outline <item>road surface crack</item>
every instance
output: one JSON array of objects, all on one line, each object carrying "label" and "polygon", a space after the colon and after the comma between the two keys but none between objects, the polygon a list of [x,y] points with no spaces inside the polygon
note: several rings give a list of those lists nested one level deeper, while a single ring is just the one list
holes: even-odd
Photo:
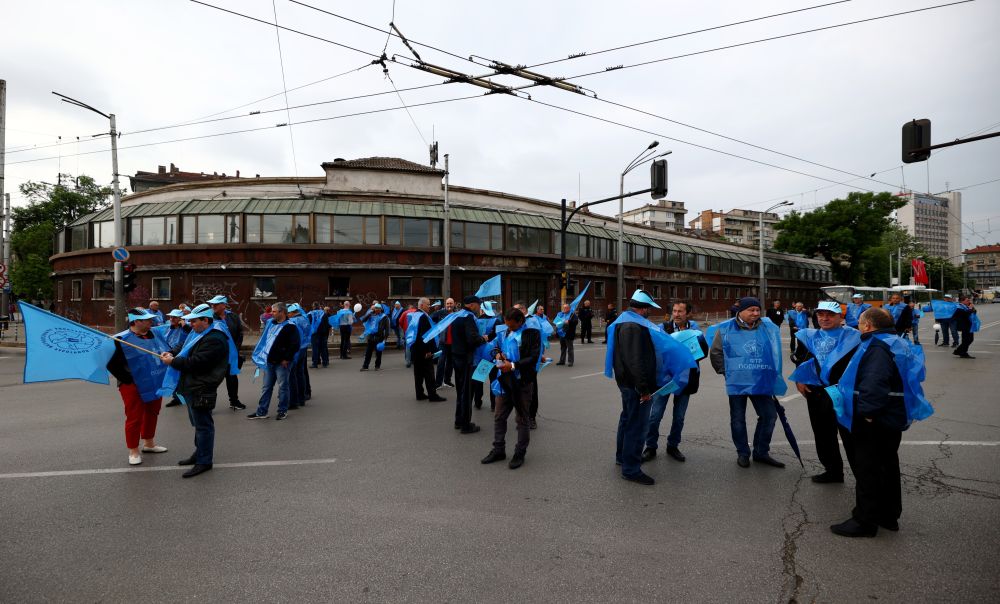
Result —
[{"label": "road surface crack", "polygon": [[937,447],[939,455],[930,459],[928,466],[905,466],[917,470],[912,473],[900,472],[907,494],[916,494],[931,498],[947,497],[954,494],[958,494],[994,500],[1000,500],[1000,494],[978,489],[950,484],[945,480],[952,480],[974,482],[994,485],[998,483],[976,479],[971,479],[950,475],[942,469],[939,463],[952,458],[953,452],[951,447],[946,442],[951,439],[949,434],[936,426],[930,426],[941,434],[942,438]]},{"label": "road surface crack", "polygon": [[[798,498],[802,484],[807,476],[803,471],[796,482],[791,495],[786,513],[782,520],[782,526],[784,533],[782,552],[783,573],[786,579],[785,591],[788,604],[798,604],[804,601],[811,601],[815,598],[803,599],[803,589],[806,585],[807,570],[797,558],[798,540],[804,533],[810,522],[806,508]],[[819,590],[813,589],[814,594]]]}]

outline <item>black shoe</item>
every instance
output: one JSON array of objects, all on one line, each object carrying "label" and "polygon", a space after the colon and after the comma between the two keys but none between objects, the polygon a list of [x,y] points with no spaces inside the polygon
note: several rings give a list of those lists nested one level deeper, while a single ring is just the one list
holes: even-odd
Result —
[{"label": "black shoe", "polygon": [[313,364],[314,365],[309,365],[309,368],[316,369],[318,368],[318,366]]},{"label": "black shoe", "polygon": [[367,367],[362,367],[360,370],[360,371],[365,372],[365,371],[369,371],[369,368]]},{"label": "black shoe", "polygon": [[240,401],[230,402],[230,408],[235,411],[245,410],[247,408],[245,404],[242,404]]},{"label": "black shoe", "polygon": [[639,474],[632,476],[628,476],[622,475],[623,479],[628,481],[635,482],[639,484],[649,486],[655,484],[655,480],[651,477],[641,472]]},{"label": "black shoe", "polygon": [[565,362],[557,362],[556,365],[559,366],[565,365]]},{"label": "black shoe", "polygon": [[535,418],[530,418],[529,421],[529,428],[530,430],[534,430],[538,428],[537,422]]},{"label": "black shoe", "polygon": [[686,461],[686,457],[681,453],[677,447],[668,446],[666,450],[667,455],[677,461],[682,462]]},{"label": "black shoe", "polygon": [[266,414],[262,415],[258,415],[256,412],[248,415],[247,418],[252,420],[257,419],[267,419],[268,415]]},{"label": "black shoe", "polygon": [[594,343],[592,340],[588,340],[587,343]]},{"label": "black shoe", "polygon": [[650,461],[656,457],[657,453],[656,449],[646,448],[641,455],[641,462],[646,462]]},{"label": "black shoe", "polygon": [[570,363],[566,366],[570,367],[573,367],[573,363]]},{"label": "black shoe", "polygon": [[474,423],[471,423],[461,429],[460,434],[470,434],[474,433],[479,432],[481,428]]},{"label": "black shoe", "polygon": [[192,466],[196,464],[195,455],[192,454],[191,456],[178,462],[178,466]]},{"label": "black shoe", "polygon": [[959,358],[966,359],[975,359],[976,357],[966,354],[964,355],[959,355],[958,354]]},{"label": "black shoe", "polygon": [[416,396],[416,400],[420,401],[424,400],[428,400],[429,397],[427,395],[423,394],[419,394],[417,395]]},{"label": "black shoe", "polygon": [[461,428],[463,427],[459,424],[455,424],[454,427],[454,429],[459,430],[463,429]]},{"label": "black shoe", "polygon": [[839,474],[826,471],[822,473],[811,477],[811,481],[815,483],[822,484],[844,483],[844,477],[842,473]]},{"label": "black shoe", "polygon": [[492,463],[506,459],[506,455],[504,451],[492,450],[488,455],[481,460],[481,464],[488,464]]},{"label": "black shoe", "polygon": [[738,465],[743,468],[748,468],[750,465],[750,460],[748,456],[739,455],[737,461]]},{"label": "black shoe", "polygon": [[287,417],[287,413],[283,412],[279,412],[276,416],[276,421],[280,421],[286,419]]},{"label": "black shoe", "polygon": [[865,526],[852,517],[846,521],[839,524],[831,525],[830,529],[833,533],[841,536],[854,538],[859,537],[867,537],[869,538],[877,536],[878,525],[870,526]]},{"label": "black shoe", "polygon": [[897,520],[887,520],[883,521],[879,521],[878,526],[884,529],[895,532],[899,532],[899,525]]},{"label": "black shoe", "polygon": [[289,405],[288,410],[298,410],[300,407],[300,405],[296,404],[294,405]]},{"label": "black shoe", "polygon": [[208,471],[212,469],[212,464],[196,464],[187,471],[182,474],[182,478],[188,478],[196,476],[200,474]]},{"label": "black shoe", "polygon": [[482,399],[474,402],[474,407],[477,409],[481,409],[483,405]]},{"label": "black shoe", "polygon": [[177,399],[173,399],[166,404],[165,407],[173,407],[178,406],[182,403]]},{"label": "black shoe", "polygon": [[755,462],[760,463],[774,467],[779,468],[784,468],[785,464],[773,458],[769,455],[764,455],[766,456],[756,457],[756,455],[753,459]]},{"label": "black shoe", "polygon": [[427,398],[428,402],[443,402],[447,400],[445,397],[443,397],[435,395],[435,396]]},{"label": "black shoe", "polygon": [[453,383],[445,381],[444,383],[443,381],[443,385],[452,388],[456,387],[455,386]]},{"label": "black shoe", "polygon": [[525,453],[515,452],[509,464],[509,469],[516,469],[522,466],[524,462],[525,458]]}]

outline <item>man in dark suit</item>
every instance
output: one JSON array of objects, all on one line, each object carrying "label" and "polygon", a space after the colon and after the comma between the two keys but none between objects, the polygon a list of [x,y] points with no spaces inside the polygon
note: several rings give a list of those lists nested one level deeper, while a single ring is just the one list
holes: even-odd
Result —
[{"label": "man in dark suit", "polygon": [[429,316],[430,302],[428,298],[419,298],[417,311],[407,315],[407,327],[409,332],[410,322],[416,322],[416,336],[410,348],[410,355],[414,378],[416,399],[434,402],[441,402],[447,400],[437,394],[434,370],[434,360],[433,356],[438,350],[437,345],[434,339],[427,343],[423,343],[423,337],[431,327],[431,321]]},{"label": "man in dark suit", "polygon": [[768,309],[765,316],[773,322],[776,326],[780,327],[784,320],[785,316],[785,310],[783,309],[780,301],[774,300],[772,308]]},{"label": "man in dark suit", "polygon": [[451,335],[451,357],[455,375],[456,401],[455,429],[460,429],[462,434],[471,434],[479,431],[480,427],[471,421],[471,390],[470,379],[473,371],[472,362],[476,349],[482,344],[489,341],[489,336],[480,336],[475,317],[479,315],[481,299],[472,294],[463,299],[461,308],[457,311],[459,315],[448,328]]},{"label": "man in dark suit", "polygon": [[953,323],[961,334],[961,343],[953,352],[953,354],[965,359],[973,359],[976,358],[967,353],[974,339],[973,326],[973,317],[977,312],[973,305],[972,300],[969,296],[962,296],[952,319]]},{"label": "man in dark suit", "polygon": [[583,303],[583,307],[578,314],[581,327],[581,343],[593,343],[592,336],[592,324],[594,316],[594,312],[591,308],[591,301],[586,299]]}]

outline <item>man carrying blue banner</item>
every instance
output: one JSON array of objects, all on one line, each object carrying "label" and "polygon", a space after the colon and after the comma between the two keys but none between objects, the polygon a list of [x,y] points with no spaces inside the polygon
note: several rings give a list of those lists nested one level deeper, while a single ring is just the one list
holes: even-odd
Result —
[{"label": "man carrying blue banner", "polygon": [[212,411],[215,407],[218,387],[228,374],[230,342],[224,331],[213,327],[215,321],[212,309],[205,305],[200,305],[182,318],[192,327],[192,333],[179,349],[161,354],[162,363],[169,366],[160,391],[164,396],[173,392],[187,407],[190,421],[195,430],[195,453],[177,463],[182,466],[192,466],[182,476],[187,479],[212,469],[214,457],[214,438],[215,432]]},{"label": "man carrying blue banner", "polygon": [[862,293],[853,294],[851,303],[847,304],[846,307],[845,322],[848,327],[857,329],[858,325],[858,319],[863,312],[869,308],[872,308],[872,305],[864,302]]},{"label": "man carrying blue banner", "polygon": [[430,402],[442,402],[446,400],[437,393],[434,369],[434,356],[438,351],[436,340],[432,339],[428,342],[424,342],[423,337],[435,325],[429,316],[430,306],[429,298],[423,297],[418,300],[418,310],[405,316],[406,322],[406,328],[405,341],[412,365],[414,380],[416,400],[426,400]]},{"label": "man carrying blue banner", "polygon": [[579,321],[578,317],[569,304],[563,304],[561,312],[557,313],[554,322],[559,337],[560,351],[560,358],[556,365],[567,365],[567,358],[569,367],[574,366],[574,342],[576,333],[576,329]]},{"label": "man carrying blue banner", "polygon": [[811,477],[812,482],[821,484],[844,483],[844,470],[838,437],[839,433],[850,467],[855,470],[854,449],[850,431],[838,424],[834,407],[827,388],[838,383],[861,340],[858,330],[843,326],[840,304],[832,300],[819,303],[816,314],[821,329],[808,329],[800,331],[797,335],[800,345],[793,359],[797,367],[789,378],[806,400],[811,426],[814,433],[818,458],[825,471]]},{"label": "man carrying blue banner", "polygon": [[474,352],[482,344],[489,341],[491,337],[480,334],[475,318],[479,313],[481,300],[472,294],[463,299],[461,308],[454,312],[445,316],[422,337],[425,343],[447,331],[451,334],[451,347],[450,352],[454,366],[456,395],[456,410],[454,428],[460,430],[462,434],[472,434],[480,431],[480,427],[471,421],[471,375],[473,371],[472,362]]},{"label": "man carrying blue banner", "polygon": [[228,336],[237,352],[235,362],[229,369],[226,379],[227,392],[231,409],[235,411],[247,409],[245,405],[240,402],[238,392],[239,383],[238,378],[239,370],[242,366],[244,359],[240,357],[238,351],[242,345],[244,334],[241,320],[238,314],[234,313],[228,309],[228,296],[218,295],[207,301],[213,311],[213,328],[220,330]]},{"label": "man carrying blue banner", "polygon": [[[786,316],[788,321],[790,337],[790,352],[794,356],[798,344],[798,340],[795,336],[798,330],[808,328],[809,320],[809,314],[802,302],[796,302],[791,310],[787,311]],[[738,314],[740,305],[737,301],[736,309]]]},{"label": "man carrying blue banner", "polygon": [[390,318],[385,314],[383,305],[376,304],[371,307],[370,315],[364,322],[364,331],[363,335],[366,345],[365,355],[363,365],[360,371],[368,371],[374,353],[375,356],[375,371],[380,371],[382,355],[389,332]]},{"label": "man carrying blue banner", "polygon": [[[166,315],[170,322],[165,325],[154,327],[153,330],[163,337],[167,343],[169,351],[181,348],[192,330],[189,325],[184,324],[182,318],[185,313],[179,308],[171,311]],[[177,397],[173,396],[172,400],[166,403],[165,407],[173,407],[181,404]]]},{"label": "man carrying blue banner", "polygon": [[355,316],[354,312],[349,301],[345,301],[336,314],[328,319],[331,326],[337,326],[340,338],[339,358],[345,360],[350,360],[351,344],[351,338]]},{"label": "man carrying blue banner", "polygon": [[310,344],[310,337],[311,327],[308,318],[304,316],[304,312],[300,304],[294,302],[287,305],[289,321],[298,329],[300,338],[299,343],[299,350],[295,357],[290,373],[289,381],[291,397],[289,408],[293,410],[305,406],[306,401],[311,400],[311,386],[307,366],[308,349]]},{"label": "man carrying blue banner", "polygon": [[[666,449],[667,455],[679,462],[683,462],[687,459],[679,449],[681,437],[690,396],[698,392],[700,381],[700,361],[708,354],[708,345],[696,322],[688,317],[691,308],[688,302],[675,302],[672,307],[671,318],[663,323],[663,330],[677,339],[676,334],[681,335],[683,331],[694,335],[701,355],[696,355],[696,367],[690,371],[687,386],[681,391],[673,393],[673,414]],[[660,426],[671,394],[654,395],[645,440],[645,449],[642,454],[642,461],[646,462],[656,458]]]},{"label": "man carrying blue banner", "polygon": [[974,339],[974,333],[979,331],[980,325],[977,310],[974,308],[971,297],[963,295],[953,317],[953,321],[956,327],[961,333],[961,343],[952,353],[962,359],[973,359],[976,358],[967,353]]},{"label": "man carrying blue banner", "polygon": [[620,391],[622,407],[617,433],[616,462],[620,465],[623,479],[645,485],[653,485],[655,480],[641,471],[641,453],[649,421],[650,403],[655,394],[683,391],[688,382],[690,372],[697,366],[689,351],[647,318],[651,308],[660,308],[646,292],[637,289],[630,299],[630,308],[619,316],[608,329],[608,344],[605,361],[605,375],[615,379]]},{"label": "man carrying blue banner", "polygon": [[[725,375],[726,389],[729,400],[732,438],[738,454],[737,464],[748,469],[752,452],[754,461],[782,469],[786,465],[770,456],[769,447],[777,415],[777,407],[773,398],[784,394],[787,388],[782,375],[782,357],[779,329],[769,320],[761,317],[761,302],[755,297],[744,297],[737,302],[737,316],[710,329],[711,336],[710,361],[716,373]],[[758,416],[751,452],[747,440],[746,410],[748,398]],[[804,317],[803,322],[809,319],[803,311],[797,311],[795,317]],[[803,307],[800,301],[795,307]],[[802,323],[803,329],[808,323]]]},{"label": "man carrying blue banner", "polygon": [[925,306],[924,311],[933,313],[935,322],[940,325],[940,330],[942,339],[942,343],[938,344],[935,337],[935,343],[939,346],[948,346],[949,342],[953,342],[952,347],[957,347],[959,344],[959,339],[957,327],[953,320],[958,305],[950,294],[944,294],[943,300],[931,300],[929,305]]},{"label": "man carrying blue banner", "polygon": [[265,372],[261,394],[256,411],[248,415],[248,420],[267,419],[272,395],[276,386],[278,391],[278,412],[275,420],[285,419],[292,400],[290,388],[290,374],[300,347],[300,331],[287,317],[287,307],[285,303],[277,302],[272,307],[273,316],[265,326],[252,355],[252,360],[258,369]]}]

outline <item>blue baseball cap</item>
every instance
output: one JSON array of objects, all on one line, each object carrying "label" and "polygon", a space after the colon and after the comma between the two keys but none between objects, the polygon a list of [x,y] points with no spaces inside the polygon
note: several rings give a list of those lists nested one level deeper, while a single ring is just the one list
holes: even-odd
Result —
[{"label": "blue baseball cap", "polygon": [[184,314],[185,313],[181,310],[179,309],[175,309],[166,314],[170,317],[183,318]]},{"label": "blue baseball cap", "polygon": [[842,310],[840,304],[834,301],[823,301],[818,304],[816,311],[826,311],[838,314],[838,315],[842,314]]},{"label": "blue baseball cap", "polygon": [[297,312],[302,312],[302,307],[297,303],[292,303],[287,306],[287,311],[288,313]]},{"label": "blue baseball cap", "polygon": [[631,305],[640,308],[650,307],[660,309],[661,307],[644,291],[638,288],[633,294],[631,298]]},{"label": "blue baseball cap", "polygon": [[214,318],[214,314],[210,305],[208,303],[202,304],[195,307],[187,314],[182,317],[185,321],[198,318]]},{"label": "blue baseball cap", "polygon": [[228,304],[228,298],[223,295],[217,295],[206,302],[209,304]]},{"label": "blue baseball cap", "polygon": [[138,307],[128,310],[128,321],[147,320],[157,318],[157,316],[146,309]]},{"label": "blue baseball cap", "polygon": [[496,312],[493,307],[493,302],[487,301],[482,303],[481,308],[486,315],[490,317],[496,317]]}]

